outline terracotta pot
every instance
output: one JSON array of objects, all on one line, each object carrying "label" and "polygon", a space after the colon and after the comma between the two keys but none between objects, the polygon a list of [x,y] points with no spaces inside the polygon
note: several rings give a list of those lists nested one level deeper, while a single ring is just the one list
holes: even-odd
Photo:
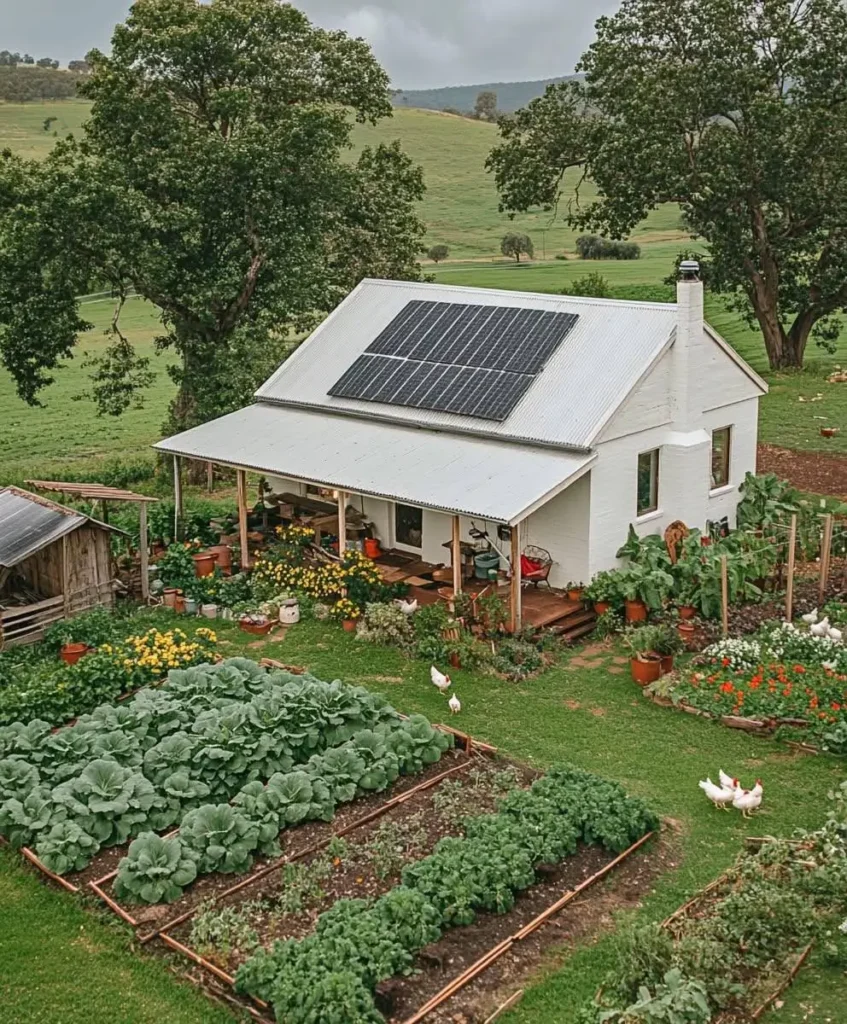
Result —
[{"label": "terracotta pot", "polygon": [[243,620],[239,620],[239,628],[244,632],[255,635],[267,635],[273,626],[273,622],[269,621],[263,624],[258,624]]},{"label": "terracotta pot", "polygon": [[232,551],[230,546],[226,544],[220,544],[209,547],[208,553],[213,554],[216,560],[217,564],[224,573],[230,573],[232,566]]},{"label": "terracotta pot", "polygon": [[460,656],[459,656],[458,652],[453,652],[449,654],[449,660],[451,667],[457,669],[461,668]]},{"label": "terracotta pot", "polygon": [[579,602],[582,600],[583,588],[572,588],[567,591],[567,595],[569,600],[573,602]]},{"label": "terracotta pot", "polygon": [[154,561],[160,558],[165,554],[166,550],[165,546],[159,542],[154,542],[152,546],[152,557]]},{"label": "terracotta pot", "polygon": [[680,635],[686,642],[692,638],[695,632],[695,626],[689,622],[684,621],[677,624],[677,629]]},{"label": "terracotta pot", "polygon": [[681,620],[686,621],[692,619],[696,616],[696,610],[695,606],[689,605],[679,605],[678,610]]},{"label": "terracotta pot", "polygon": [[674,656],[672,655],[661,657],[660,666],[660,674],[665,675],[671,673],[674,667]]},{"label": "terracotta pot", "polygon": [[363,543],[364,553],[367,557],[373,560],[379,557],[381,553],[381,549],[379,541],[374,538],[365,538]]},{"label": "terracotta pot", "polygon": [[342,621],[343,629],[347,632],[355,632],[357,623],[355,619],[346,619]]},{"label": "terracotta pot", "polygon": [[196,577],[205,577],[213,574],[217,559],[214,553],[208,551],[192,555],[194,563]]},{"label": "terracotta pot", "polygon": [[178,594],[175,601],[174,610],[178,613],[184,614],[186,610],[186,600],[183,596]]},{"label": "terracotta pot", "polygon": [[71,665],[75,664],[84,656],[89,652],[89,647],[84,643],[73,643],[65,643],[61,648],[60,653],[60,657],[66,664]]},{"label": "terracotta pot", "polygon": [[609,611],[611,606],[609,602],[604,602],[600,601],[594,603],[594,610],[597,615],[602,615]]},{"label": "terracotta pot", "polygon": [[661,659],[657,656],[645,656],[642,658],[633,658],[630,662],[632,679],[640,686],[645,686],[655,681],[660,677],[661,671]]},{"label": "terracotta pot", "polygon": [[163,592],[163,602],[166,607],[175,608],[177,598],[179,595],[179,590],[176,588],[165,588]]},{"label": "terracotta pot", "polygon": [[637,601],[626,600],[625,605],[625,618],[627,622],[637,622],[646,621],[648,616],[646,606],[642,601]]}]

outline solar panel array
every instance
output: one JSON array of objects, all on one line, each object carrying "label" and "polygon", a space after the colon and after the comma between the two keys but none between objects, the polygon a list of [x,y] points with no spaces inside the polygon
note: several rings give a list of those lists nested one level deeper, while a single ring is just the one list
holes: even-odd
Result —
[{"label": "solar panel array", "polygon": [[505,420],[578,320],[578,315],[529,309],[414,300],[410,301],[327,393],[332,396],[453,413],[499,421]]}]

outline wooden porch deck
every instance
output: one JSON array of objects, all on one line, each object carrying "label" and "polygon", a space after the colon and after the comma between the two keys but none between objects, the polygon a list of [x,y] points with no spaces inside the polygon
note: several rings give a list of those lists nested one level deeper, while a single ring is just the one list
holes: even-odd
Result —
[{"label": "wooden porch deck", "polygon": [[[522,619],[525,626],[548,629],[569,641],[575,640],[593,630],[597,618],[592,609],[585,607],[582,603],[569,601],[565,593],[545,587],[523,587],[521,603]],[[439,594],[436,585],[425,587],[413,585],[409,589],[409,598],[418,600],[420,607],[447,600]],[[491,585],[479,580],[470,580],[465,583],[465,592],[475,594],[489,589]],[[509,585],[496,588],[507,605],[509,600]]]}]

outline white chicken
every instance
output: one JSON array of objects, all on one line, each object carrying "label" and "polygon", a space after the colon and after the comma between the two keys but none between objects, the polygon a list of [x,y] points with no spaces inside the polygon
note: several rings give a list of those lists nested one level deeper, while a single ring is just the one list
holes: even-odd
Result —
[{"label": "white chicken", "polygon": [[455,693],[451,695],[451,696],[448,702],[448,706],[453,714],[458,714],[461,710],[461,703]]},{"label": "white chicken", "polygon": [[450,676],[442,673],[433,665],[431,668],[431,678],[432,682],[441,692],[445,692],[451,686],[451,681]]},{"label": "white chicken", "polygon": [[744,817],[749,819],[752,811],[756,810],[760,807],[763,797],[763,786],[760,780],[757,780],[755,785],[752,790],[745,790],[740,788],[733,794],[732,804],[734,808],[741,810]]},{"label": "white chicken", "polygon": [[830,624],[827,616],[823,620],[810,626],[810,634],[820,637],[824,637],[829,634]]},{"label": "white chicken", "polygon": [[726,788],[722,786],[717,786],[707,776],[707,779],[699,781],[698,785],[710,801],[714,804],[716,808],[727,810],[729,804],[733,803],[734,798],[736,791],[734,788]]},{"label": "white chicken", "polygon": [[721,788],[732,790],[736,789],[739,785],[738,779],[727,774],[721,769],[719,769],[719,777]]},{"label": "white chicken", "polygon": [[812,611],[807,614],[801,616],[801,620],[809,625],[817,623],[818,619],[818,610],[816,606]]},{"label": "white chicken", "polygon": [[822,667],[827,670],[834,672],[836,669],[838,664],[837,661],[831,660],[833,661],[826,661],[822,662]]},{"label": "white chicken", "polygon": [[418,602],[416,598],[410,601],[401,598],[395,602],[405,616],[410,616],[416,612],[418,608]]},{"label": "white chicken", "polygon": [[843,634],[841,630],[835,627],[830,627],[828,635],[829,638],[837,642],[841,642],[842,640]]}]

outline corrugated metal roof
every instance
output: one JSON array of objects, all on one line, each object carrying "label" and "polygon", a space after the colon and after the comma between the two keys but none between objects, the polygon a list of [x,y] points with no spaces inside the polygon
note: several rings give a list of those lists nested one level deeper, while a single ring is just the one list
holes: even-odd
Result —
[{"label": "corrugated metal roof", "polygon": [[537,504],[556,493],[587,468],[595,456],[475,438],[306,410],[259,403],[164,440],[155,446],[158,450],[202,460],[208,460],[443,511],[508,523],[522,518]]},{"label": "corrugated metal roof", "polygon": [[[577,449],[587,449],[602,419],[628,394],[646,368],[669,341],[676,325],[676,304],[627,302],[430,284],[368,280],[359,285],[255,394],[261,401],[352,412],[364,417],[418,424],[431,428],[544,443]],[[507,419],[500,423],[446,413],[329,397],[327,390],[411,299],[417,299],[539,309],[579,314],[578,323]]]},{"label": "corrugated metal roof", "polygon": [[0,566],[7,568],[12,567],[86,522],[87,517],[12,487],[0,491]]}]

